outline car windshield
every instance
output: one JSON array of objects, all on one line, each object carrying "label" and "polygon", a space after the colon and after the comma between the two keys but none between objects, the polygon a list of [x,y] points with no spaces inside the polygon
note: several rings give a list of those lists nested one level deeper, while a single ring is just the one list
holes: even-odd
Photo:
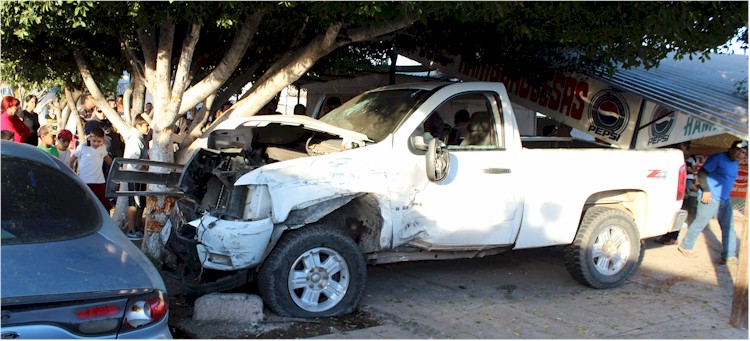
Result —
[{"label": "car windshield", "polygon": [[34,161],[8,156],[4,156],[0,165],[1,170],[0,177],[1,181],[0,206],[2,210],[1,224],[3,245],[37,243],[67,240],[82,237],[97,232],[102,223],[98,205],[82,185],[58,169]]},{"label": "car windshield", "polygon": [[380,142],[388,136],[426,95],[429,91],[416,89],[398,89],[365,93],[354,98],[322,117],[319,120],[337,127],[361,133],[367,136],[375,142]]}]

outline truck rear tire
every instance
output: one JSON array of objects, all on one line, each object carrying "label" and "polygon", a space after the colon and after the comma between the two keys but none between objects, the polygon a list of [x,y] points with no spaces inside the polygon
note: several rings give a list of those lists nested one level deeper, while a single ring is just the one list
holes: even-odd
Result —
[{"label": "truck rear tire", "polygon": [[593,207],[586,211],[574,241],[565,249],[565,261],[567,269],[573,278],[582,283],[595,288],[610,288],[619,286],[630,276],[639,265],[643,257],[643,250],[636,225],[631,216],[626,212],[617,209],[602,207]]},{"label": "truck rear tire", "polygon": [[266,305],[278,315],[305,318],[342,315],[353,312],[357,307],[364,291],[366,279],[366,265],[361,251],[353,240],[342,231],[319,225],[313,225],[300,228],[285,234],[267,258],[260,270],[258,283],[261,295]]}]

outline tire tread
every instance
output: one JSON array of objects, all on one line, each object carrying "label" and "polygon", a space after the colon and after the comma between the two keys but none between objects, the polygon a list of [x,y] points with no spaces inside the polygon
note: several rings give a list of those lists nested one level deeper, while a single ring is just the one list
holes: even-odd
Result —
[{"label": "tire tread", "polygon": [[564,260],[569,273],[576,280],[583,284],[600,289],[616,287],[622,284],[641,263],[643,256],[643,248],[638,235],[638,231],[633,222],[634,231],[637,241],[639,251],[630,257],[639,257],[635,260],[636,265],[629,269],[622,269],[627,273],[619,274],[621,278],[613,282],[604,281],[598,278],[590,269],[587,265],[588,257],[586,247],[592,242],[590,238],[596,238],[591,231],[597,228],[602,222],[614,217],[624,218],[632,221],[632,218],[625,212],[616,209],[605,207],[592,207],[586,211],[580,225],[579,229],[573,242],[564,250]]},{"label": "tire tread", "polygon": [[[351,313],[356,309],[364,292],[367,273],[365,261],[356,243],[346,234],[342,231],[322,225],[307,226],[285,233],[280,241],[266,259],[260,270],[258,278],[258,284],[261,295],[266,305],[277,314],[281,316],[301,317],[305,318],[314,317],[334,316]],[[313,313],[305,311],[297,307],[290,298],[282,297],[286,292],[279,293],[277,285],[285,276],[284,272],[288,272],[285,262],[294,261],[289,259],[289,254],[298,245],[313,240],[328,241],[321,243],[326,245],[318,245],[331,247],[336,243],[341,243],[346,250],[334,248],[346,258],[348,251],[351,259],[348,263],[350,274],[350,283],[344,299],[335,307],[327,311],[319,313]],[[353,250],[357,251],[355,256],[351,254]]]}]

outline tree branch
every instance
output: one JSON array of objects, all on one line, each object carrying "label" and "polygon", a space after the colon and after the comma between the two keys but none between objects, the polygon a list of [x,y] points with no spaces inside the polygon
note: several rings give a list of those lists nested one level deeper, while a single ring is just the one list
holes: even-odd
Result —
[{"label": "tree branch", "polygon": [[133,75],[145,78],[145,74],[144,69],[145,69],[143,61],[138,59],[128,41],[121,41],[121,49],[127,58],[131,65],[133,71],[131,77],[133,77]]},{"label": "tree branch", "polygon": [[174,78],[170,104],[171,109],[168,111],[175,111],[179,109],[188,80],[194,52],[195,48],[200,36],[201,25],[198,23],[193,23],[190,30],[184,39],[183,45]]},{"label": "tree branch", "polygon": [[252,116],[272,99],[276,94],[287,85],[292,83],[298,79],[313,66],[315,62],[335,49],[336,38],[340,31],[342,25],[338,23],[328,27],[325,33],[320,34],[304,47],[286,56],[274,63],[264,75],[254,85],[249,91],[250,95],[239,101],[212,124],[206,132],[210,132],[215,126],[229,118]]},{"label": "tree branch", "polygon": [[184,138],[180,145],[180,149],[178,151],[178,155],[175,156],[175,160],[182,163],[186,162],[187,157],[192,154],[192,149],[188,148],[190,146],[201,136],[202,132],[201,127],[206,123],[209,116],[209,110],[213,103],[216,97],[215,93],[207,97],[202,108],[196,113],[192,123],[188,129],[188,133]]},{"label": "tree branch", "polygon": [[178,114],[183,113],[195,106],[212,93],[213,93],[229,78],[240,62],[251,42],[266,12],[261,10],[247,17],[237,32],[230,46],[231,47],[222,60],[210,74],[200,81],[185,91],[181,105]]},{"label": "tree branch", "polygon": [[170,94],[172,70],[171,63],[174,41],[175,27],[176,25],[174,20],[169,14],[160,24],[156,61],[156,67],[154,77],[154,82],[147,88],[153,96],[153,110],[159,114],[152,117],[151,127],[157,132],[169,127],[174,118],[164,114],[171,113],[168,107],[171,102]]},{"label": "tree branch", "polygon": [[143,24],[137,31],[144,57],[144,79],[148,88],[151,88],[152,79],[156,69],[156,42],[153,33],[153,28],[149,29]]},{"label": "tree branch", "polygon": [[116,128],[121,132],[125,132],[129,131],[130,125],[124,121],[120,115],[113,109],[109,105],[106,99],[97,85],[85,60],[79,50],[75,47],[73,47],[73,54],[80,73],[86,87],[94,99],[94,101],[98,108],[102,110],[105,115],[114,126]]},{"label": "tree branch", "polygon": [[341,46],[354,42],[360,42],[391,33],[409,26],[413,24],[418,19],[416,15],[410,14],[406,14],[404,17],[392,20],[375,27],[347,28],[345,37],[349,38],[337,44]]},{"label": "tree branch", "polygon": [[244,87],[248,83],[253,80],[255,72],[258,68],[260,66],[260,62],[257,62],[248,69],[241,74],[233,78],[227,90],[217,95],[213,105],[210,109],[210,111],[216,110],[220,106],[227,102],[234,93],[236,93]]}]

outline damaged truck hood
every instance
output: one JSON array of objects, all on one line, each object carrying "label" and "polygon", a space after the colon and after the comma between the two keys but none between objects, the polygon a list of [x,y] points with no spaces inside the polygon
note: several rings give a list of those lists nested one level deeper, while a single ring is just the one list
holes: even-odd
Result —
[{"label": "damaged truck hood", "polygon": [[292,126],[301,126],[308,130],[326,133],[337,136],[350,141],[362,144],[373,141],[364,134],[334,126],[320,121],[307,116],[299,115],[264,115],[229,119],[219,124],[215,131],[232,131],[246,127],[255,128],[260,127],[264,127],[270,124],[276,124]]},{"label": "damaged truck hood", "polygon": [[267,185],[273,205],[273,221],[277,223],[285,221],[291,210],[303,209],[324,201],[364,193],[370,193],[378,195],[385,195],[386,182],[385,165],[378,154],[389,146],[382,144],[375,144],[364,148],[358,148],[326,155],[304,158],[269,164],[258,168],[242,176],[235,182],[234,186],[255,185]]}]

